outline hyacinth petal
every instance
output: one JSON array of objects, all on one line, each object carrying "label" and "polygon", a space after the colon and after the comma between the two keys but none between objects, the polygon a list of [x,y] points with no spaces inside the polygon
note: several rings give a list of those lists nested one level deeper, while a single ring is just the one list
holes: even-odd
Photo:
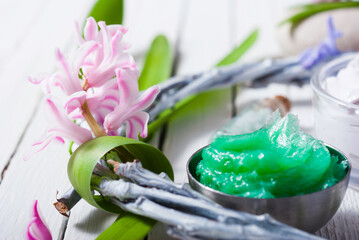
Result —
[{"label": "hyacinth petal", "polygon": [[124,105],[120,100],[120,104],[115,108],[113,112],[110,113],[105,117],[104,126],[107,131],[114,131],[118,129],[123,123],[127,121],[128,125],[127,126],[128,136],[132,136],[136,135],[135,139],[140,132],[142,132],[141,136],[147,136],[147,130],[148,114],[142,111],[142,110],[150,105],[153,101],[157,95],[159,91],[158,87],[154,86],[145,91],[145,93],[133,103],[128,104],[130,105]]},{"label": "hyacinth petal", "polygon": [[127,50],[131,48],[131,44],[126,42],[123,42],[122,44],[122,48],[123,50]]},{"label": "hyacinth petal", "polygon": [[121,42],[118,40],[121,40],[121,37],[119,32],[115,32],[117,33],[111,38],[111,52],[110,56],[111,55],[110,59],[113,59],[116,55],[121,49],[120,50]]},{"label": "hyacinth petal", "polygon": [[[51,132],[56,132],[56,134],[60,134],[58,136],[72,140],[77,144],[80,145],[93,137],[90,131],[77,125],[70,119],[67,116],[64,112],[62,108],[61,110],[50,98],[47,98],[46,101],[48,109],[52,116],[56,127],[51,130]],[[62,134],[66,132],[67,134],[65,135]]]},{"label": "hyacinth petal", "polygon": [[67,62],[59,49],[57,49],[56,52],[56,56],[58,60],[59,61],[63,71],[64,71],[68,79],[72,79],[72,74],[70,73],[70,69]]},{"label": "hyacinth petal", "polygon": [[137,135],[141,132],[141,135],[139,135],[143,138],[147,137],[148,131],[147,125],[149,118],[149,117],[148,113],[144,112],[138,112],[132,116],[131,119],[135,122],[139,124],[141,128]]},{"label": "hyacinth petal", "polygon": [[98,70],[98,71],[94,73],[88,74],[85,73],[88,80],[88,86],[91,87],[100,87],[115,76],[114,71],[117,66],[111,66],[110,68],[104,69]]},{"label": "hyacinth petal", "polygon": [[138,71],[136,69],[126,68],[119,68],[117,69],[116,70],[117,82],[120,93],[120,101],[121,105],[128,105],[132,103],[137,97],[139,93],[137,80],[139,75]]},{"label": "hyacinth petal", "polygon": [[79,25],[77,21],[74,22],[74,23],[76,34],[78,41],[79,44],[82,44],[84,42],[84,38],[83,40]]},{"label": "hyacinth petal", "polygon": [[26,237],[27,235],[27,240],[37,240],[33,235],[31,232],[31,230],[30,230],[32,225],[36,222],[37,219],[36,218],[32,218],[30,222],[29,223],[28,227],[27,228],[27,233]]},{"label": "hyacinth petal", "polygon": [[88,87],[100,87],[115,76],[114,71],[119,67],[135,67],[136,65],[131,55],[125,52],[122,46],[122,35],[128,30],[120,25],[112,26],[108,26],[103,22],[99,22],[98,25],[100,28],[96,41],[98,42],[99,46],[95,53],[91,57],[93,61],[93,66],[83,66],[82,70],[88,81]]},{"label": "hyacinth petal", "polygon": [[139,110],[143,110],[149,107],[153,102],[157,96],[160,91],[159,87],[155,86],[151,86],[153,87],[148,88],[137,100],[135,105],[133,106],[136,111]]},{"label": "hyacinth petal", "polygon": [[101,21],[98,24],[99,28],[100,26],[101,31],[100,31],[102,36],[103,46],[104,58],[106,58],[110,57],[111,53],[111,50],[109,45],[110,41],[110,38],[108,30],[106,25],[105,22]]},{"label": "hyacinth petal", "polygon": [[138,138],[136,134],[136,132],[139,132],[140,131],[140,127],[138,123],[137,125],[135,121],[134,123],[133,121],[129,119],[127,120],[126,133],[126,137],[130,138],[135,139],[137,140]]},{"label": "hyacinth petal", "polygon": [[[75,124],[73,125],[79,127],[77,128],[67,128],[69,129],[61,128],[56,128],[56,127],[49,129],[48,133],[54,133],[56,136],[67,139],[71,139],[73,141],[77,144],[80,145],[92,138],[92,134],[91,136],[87,135],[88,131],[91,135],[90,131],[84,128],[78,126],[78,125]],[[81,131],[84,130],[86,131]]]},{"label": "hyacinth petal", "polygon": [[140,134],[141,131],[141,137],[145,138],[146,136],[147,138],[147,125],[148,119],[149,117],[147,113],[143,112],[139,112],[129,117],[131,118],[128,118],[126,122],[127,122],[126,137],[132,138],[134,139],[138,139],[138,135]]},{"label": "hyacinth petal", "polygon": [[[94,41],[88,41],[84,43],[83,43],[77,51],[76,50],[75,56],[73,62],[74,71],[77,73],[78,73],[80,68],[83,66],[86,59],[86,58],[98,48],[98,43]],[[86,65],[92,65],[92,63],[86,62]]]},{"label": "hyacinth petal", "polygon": [[116,131],[124,122],[124,120],[123,120],[125,116],[123,114],[123,109],[119,108],[121,107],[116,107],[113,111],[106,115],[104,121],[104,127],[106,130],[107,131]]},{"label": "hyacinth petal", "polygon": [[57,140],[61,142],[62,143],[64,143],[64,140],[60,137],[56,136],[56,135],[52,133],[50,134],[49,134],[42,140],[36,142],[32,144],[31,150],[24,154],[23,159],[25,161],[29,160],[33,155],[41,151],[47,147],[53,140]]},{"label": "hyacinth petal", "polygon": [[28,81],[33,84],[37,85],[42,83],[46,78],[36,78],[28,77]]},{"label": "hyacinth petal", "polygon": [[51,234],[48,228],[43,221],[38,211],[37,204],[37,199],[34,203],[33,208],[32,218],[27,228],[27,239],[30,240],[51,240],[52,238]]},{"label": "hyacinth petal", "polygon": [[64,75],[58,83],[62,86],[65,93],[69,95],[75,92],[82,90],[81,84],[79,79],[78,78],[78,72],[73,73],[70,68],[69,64],[68,63],[62,54],[58,49],[56,52],[57,58],[60,64],[60,72],[61,70],[64,74]]},{"label": "hyacinth petal", "polygon": [[77,92],[69,96],[69,100],[65,103],[65,109],[67,110],[67,114],[71,113],[75,110],[81,108],[84,103],[85,103],[86,99],[86,92],[84,91],[80,91],[82,92]]},{"label": "hyacinth petal", "polygon": [[84,30],[84,37],[86,41],[91,40],[97,40],[98,34],[98,27],[96,22],[94,18],[93,17],[89,17],[86,22],[86,24]]},{"label": "hyacinth petal", "polygon": [[128,28],[124,26],[116,24],[111,25],[107,26],[107,28],[110,34],[110,36],[114,36],[116,33],[116,32],[120,31],[122,34],[126,34],[128,32]]}]

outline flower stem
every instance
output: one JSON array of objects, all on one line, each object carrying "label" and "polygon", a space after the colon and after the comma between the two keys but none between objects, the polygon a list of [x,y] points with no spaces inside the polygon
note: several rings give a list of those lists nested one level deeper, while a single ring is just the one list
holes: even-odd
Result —
[{"label": "flower stem", "polygon": [[82,107],[82,113],[84,118],[89,125],[91,129],[95,136],[96,137],[107,136],[107,135],[101,128],[98,124],[96,120],[94,118],[90,111],[88,106],[87,101],[85,101]]}]

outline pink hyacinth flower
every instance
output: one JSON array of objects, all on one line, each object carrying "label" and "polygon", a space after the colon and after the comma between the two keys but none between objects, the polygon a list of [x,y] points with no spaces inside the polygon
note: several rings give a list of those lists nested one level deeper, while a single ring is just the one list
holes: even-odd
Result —
[{"label": "pink hyacinth flower", "polygon": [[82,85],[84,81],[79,77],[80,69],[85,66],[93,63],[86,62],[87,57],[92,53],[97,50],[98,44],[94,41],[89,41],[80,46],[74,54],[68,59],[62,54],[60,50],[56,50],[56,55],[58,71],[51,75],[47,77],[40,79],[29,78],[29,81],[34,84],[39,84],[44,82],[45,86],[45,91],[47,94],[51,94],[52,88],[55,87],[59,87],[66,95],[70,95],[74,93],[79,91],[83,91]]},{"label": "pink hyacinth flower", "polygon": [[53,127],[47,130],[47,134],[45,138],[37,142],[33,143],[32,148],[30,152],[24,156],[24,160],[28,159],[34,154],[41,151],[45,148],[54,140],[58,140],[64,144],[64,139],[67,139],[73,141],[77,144],[80,145],[88,140],[92,139],[92,135],[89,130],[81,127],[76,124],[68,117],[63,108],[58,106],[51,98],[46,98],[46,106],[48,109],[49,114],[52,119],[51,123]]},{"label": "pink hyacinth flower", "polygon": [[34,203],[33,207],[32,218],[27,228],[27,239],[30,240],[51,240],[52,238],[51,234],[48,228],[40,216],[37,206],[37,199]]},{"label": "pink hyacinth flower", "polygon": [[143,111],[152,104],[159,92],[159,88],[155,86],[148,89],[140,96],[139,95],[138,85],[137,81],[139,74],[137,70],[133,68],[120,68],[116,70],[117,81],[119,92],[120,103],[114,110],[105,117],[104,126],[107,131],[116,131],[124,123],[126,123],[126,136],[130,138],[137,139],[140,132],[141,132],[141,137],[147,137],[147,125],[149,117],[148,113]]},{"label": "pink hyacinth flower", "polygon": [[109,113],[113,111],[115,107],[119,104],[119,91],[116,83],[113,78],[113,80],[109,81],[101,87],[92,89],[95,91],[78,92],[70,96],[65,106],[68,114],[71,114],[72,119],[82,118],[81,109],[82,106],[86,101],[90,111],[94,117],[101,126],[103,125],[105,116]]},{"label": "pink hyacinth flower", "polygon": [[[115,70],[120,67],[135,67],[135,62],[132,56],[126,52],[127,48],[126,44],[122,42],[122,37],[128,30],[120,25],[105,26],[107,25],[103,22],[99,22],[97,25],[95,20],[91,17],[87,21],[84,31],[84,39],[79,34],[80,43],[83,44],[94,41],[98,43],[98,49],[87,57],[85,62],[88,64],[82,68],[83,73],[88,81],[88,87],[100,87],[115,76]],[[100,31],[98,31],[98,27],[100,27]]]}]

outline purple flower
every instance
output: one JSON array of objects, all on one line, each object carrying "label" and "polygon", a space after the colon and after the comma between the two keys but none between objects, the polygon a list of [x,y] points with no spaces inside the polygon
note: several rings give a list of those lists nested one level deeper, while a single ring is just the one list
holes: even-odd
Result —
[{"label": "purple flower", "polygon": [[340,32],[336,30],[334,26],[332,17],[330,16],[328,19],[328,36],[321,42],[316,46],[312,48],[308,49],[301,54],[300,59],[301,64],[303,68],[308,69],[310,68],[322,60],[339,54],[340,52],[337,47],[336,44],[336,39],[342,36]]},{"label": "purple flower", "polygon": [[30,240],[51,240],[52,238],[51,234],[48,228],[43,221],[38,211],[37,204],[37,199],[34,203],[33,207],[32,218],[27,228],[27,239]]}]

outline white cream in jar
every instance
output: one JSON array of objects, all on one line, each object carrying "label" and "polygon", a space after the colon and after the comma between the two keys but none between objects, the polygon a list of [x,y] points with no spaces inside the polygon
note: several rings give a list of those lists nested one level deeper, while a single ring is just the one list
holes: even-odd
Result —
[{"label": "white cream in jar", "polygon": [[348,103],[359,104],[359,54],[354,59],[350,61],[346,67],[338,72],[337,76],[333,76],[329,77],[324,81],[322,85],[324,90],[329,94],[336,98]]},{"label": "white cream in jar", "polygon": [[311,83],[314,93],[313,100],[313,104],[315,124],[315,137],[343,151],[349,158],[352,164],[352,169],[350,182],[350,186],[359,191],[359,55],[355,54],[347,54],[337,58],[323,66],[317,74],[312,78]]}]

